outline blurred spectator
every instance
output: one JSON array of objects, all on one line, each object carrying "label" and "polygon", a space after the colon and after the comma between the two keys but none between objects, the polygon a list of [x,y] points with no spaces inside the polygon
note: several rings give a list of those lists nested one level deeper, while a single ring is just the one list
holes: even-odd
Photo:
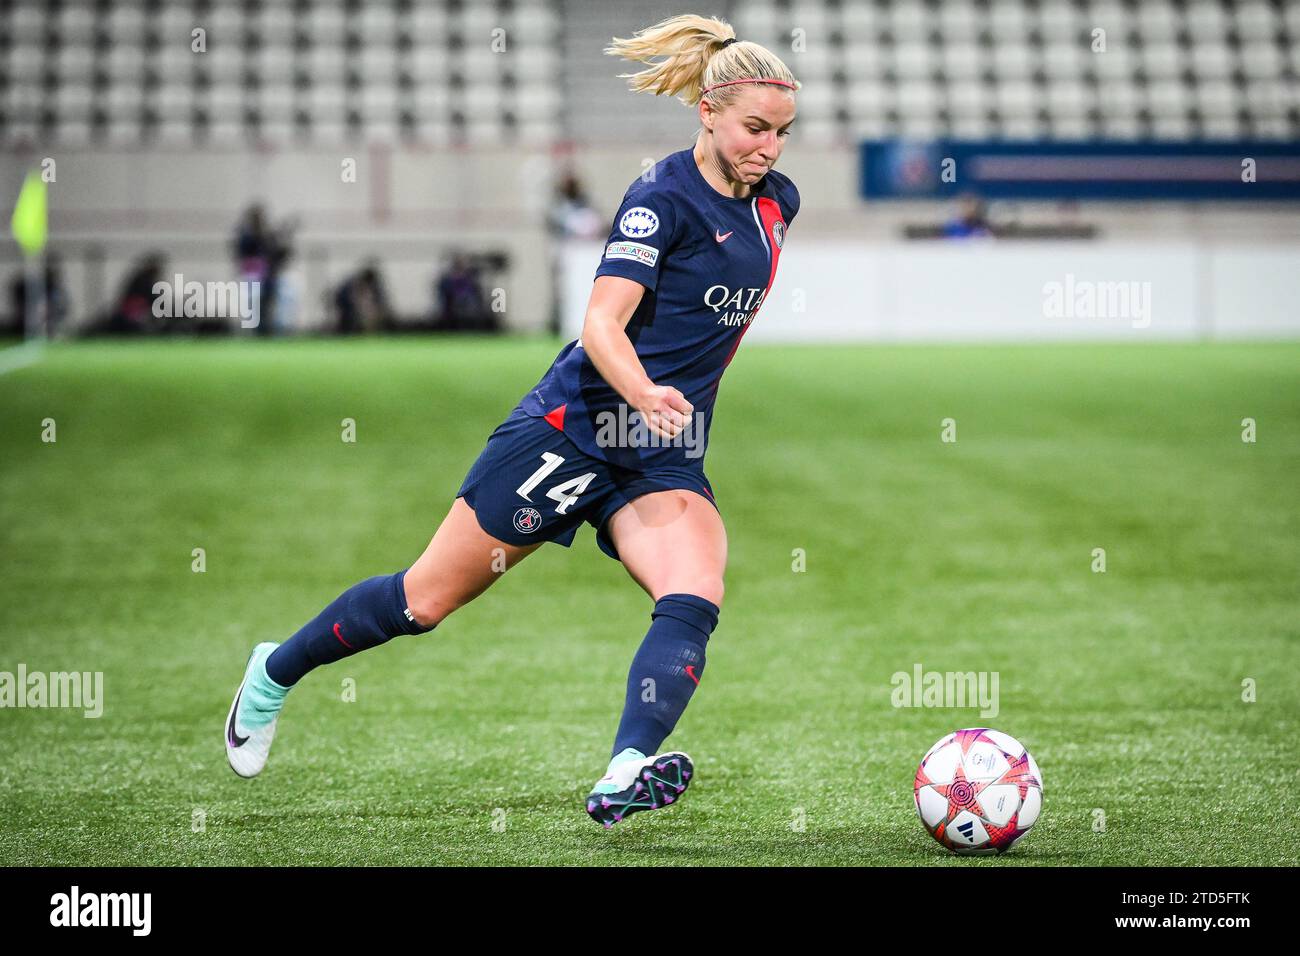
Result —
[{"label": "blurred spectator", "polygon": [[478,271],[464,254],[454,254],[449,267],[438,279],[435,288],[435,298],[439,306],[439,313],[436,325],[437,329],[451,331],[500,331],[499,318],[488,306],[479,278]]},{"label": "blurred spectator", "polygon": [[[262,204],[254,204],[247,209],[236,227],[234,249],[241,282],[259,282],[258,309],[258,324],[255,330],[257,335],[269,335],[293,324],[293,315],[278,315],[278,308],[281,304],[280,287],[281,278],[292,255],[292,236],[297,227],[297,220],[287,220],[277,229],[271,227]],[[285,296],[285,302],[293,300],[294,296]]]},{"label": "blurred spectator", "polygon": [[119,296],[107,319],[90,332],[107,332],[111,334],[148,334],[172,331],[176,323],[183,320],[182,315],[171,318],[158,318],[153,315],[154,285],[160,282],[170,282],[170,277],[166,276],[166,259],[162,253],[153,252],[145,255],[128,275],[122,286]]},{"label": "blurred spectator", "polygon": [[556,335],[561,328],[564,240],[586,240],[603,239],[608,230],[608,223],[591,205],[579,180],[574,172],[567,172],[559,181],[547,214],[548,231],[556,241],[550,246],[550,264],[552,275],[552,288],[557,291],[553,297],[549,328]]},{"label": "blurred spectator", "polygon": [[576,175],[570,172],[565,175],[560,182],[553,201],[548,211],[548,228],[555,237],[584,239],[603,238],[607,230],[606,222],[588,201]]},{"label": "blurred spectator", "polygon": [[393,325],[393,317],[376,263],[372,261],[340,285],[334,296],[337,318],[337,331],[341,334],[355,334],[361,332],[374,332],[386,330]]},{"label": "blurred spectator", "polygon": [[967,194],[959,197],[957,215],[945,223],[943,229],[943,237],[950,238],[991,237],[993,233],[989,226],[985,204],[978,196]]},{"label": "blurred spectator", "polygon": [[260,280],[266,273],[272,238],[266,223],[264,207],[258,203],[247,209],[236,227],[235,246],[236,256],[241,275],[247,275]]},{"label": "blurred spectator", "polygon": [[36,277],[37,282],[29,283],[31,278],[25,270],[17,273],[10,286],[11,313],[0,331],[20,335],[25,335],[27,316],[28,291],[31,286],[37,297],[37,310],[33,318],[34,330],[43,330],[47,336],[54,337],[67,317],[68,301],[62,280],[61,261],[55,253],[48,253],[45,258],[43,273]]}]

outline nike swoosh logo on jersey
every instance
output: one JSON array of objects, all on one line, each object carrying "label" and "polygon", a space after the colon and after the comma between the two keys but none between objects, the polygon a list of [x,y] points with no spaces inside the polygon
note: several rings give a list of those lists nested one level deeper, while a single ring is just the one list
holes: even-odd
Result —
[{"label": "nike swoosh logo on jersey", "polygon": [[723,242],[733,234],[734,230],[730,231],[724,235],[719,232],[715,228],[715,240],[719,243]]},{"label": "nike swoosh logo on jersey", "polygon": [[247,736],[241,737],[237,734],[236,727],[236,720],[240,699],[242,696],[242,686],[239,691],[233,708],[231,712],[228,729],[228,740],[231,745],[236,748],[242,746],[249,739]]}]

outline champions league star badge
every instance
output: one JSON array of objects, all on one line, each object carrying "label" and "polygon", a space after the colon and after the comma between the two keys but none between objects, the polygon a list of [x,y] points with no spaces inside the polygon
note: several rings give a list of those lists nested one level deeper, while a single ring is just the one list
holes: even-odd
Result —
[{"label": "champions league star badge", "polygon": [[659,227],[659,220],[657,216],[650,208],[639,206],[627,210],[621,218],[619,224],[619,229],[626,237],[639,239],[648,237],[656,232]]},{"label": "champions league star badge", "polygon": [[517,510],[513,519],[513,523],[516,530],[522,533],[532,533],[540,527],[542,522],[540,512],[530,507],[522,507]]}]

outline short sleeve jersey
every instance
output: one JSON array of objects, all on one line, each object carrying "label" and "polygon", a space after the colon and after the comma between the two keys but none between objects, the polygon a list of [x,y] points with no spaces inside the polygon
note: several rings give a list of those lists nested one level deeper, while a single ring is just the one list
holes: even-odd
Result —
[{"label": "short sleeve jersey", "polygon": [[695,162],[692,147],[666,157],[629,187],[620,205],[595,275],[621,276],[645,285],[645,291],[625,330],[651,382],[677,387],[695,408],[690,427],[671,441],[649,432],[640,417],[600,375],[578,339],[566,345],[544,376],[517,406],[529,415],[545,417],[585,452],[611,464],[646,472],[667,467],[701,467],[720,378],[772,288],[788,228],[799,210],[800,196],[791,179],[770,169],[743,199],[725,196],[707,182]]}]

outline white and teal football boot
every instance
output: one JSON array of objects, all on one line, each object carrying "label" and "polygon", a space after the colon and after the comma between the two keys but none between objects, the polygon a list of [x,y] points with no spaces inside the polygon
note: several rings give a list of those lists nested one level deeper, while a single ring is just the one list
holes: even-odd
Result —
[{"label": "white and teal football boot", "polygon": [[693,775],[693,763],[687,753],[669,752],[649,757],[632,748],[627,748],[614,757],[605,776],[599,780],[586,800],[586,810],[592,818],[608,829],[628,815],[637,811],[659,809],[672,804],[685,792]]},{"label": "white and teal football boot", "polygon": [[272,681],[265,671],[265,660],[280,644],[273,642],[264,642],[255,646],[248,660],[242,681],[232,703],[225,728],[226,753],[231,767],[241,777],[252,778],[264,769],[275,732],[279,714],[289,689]]}]

